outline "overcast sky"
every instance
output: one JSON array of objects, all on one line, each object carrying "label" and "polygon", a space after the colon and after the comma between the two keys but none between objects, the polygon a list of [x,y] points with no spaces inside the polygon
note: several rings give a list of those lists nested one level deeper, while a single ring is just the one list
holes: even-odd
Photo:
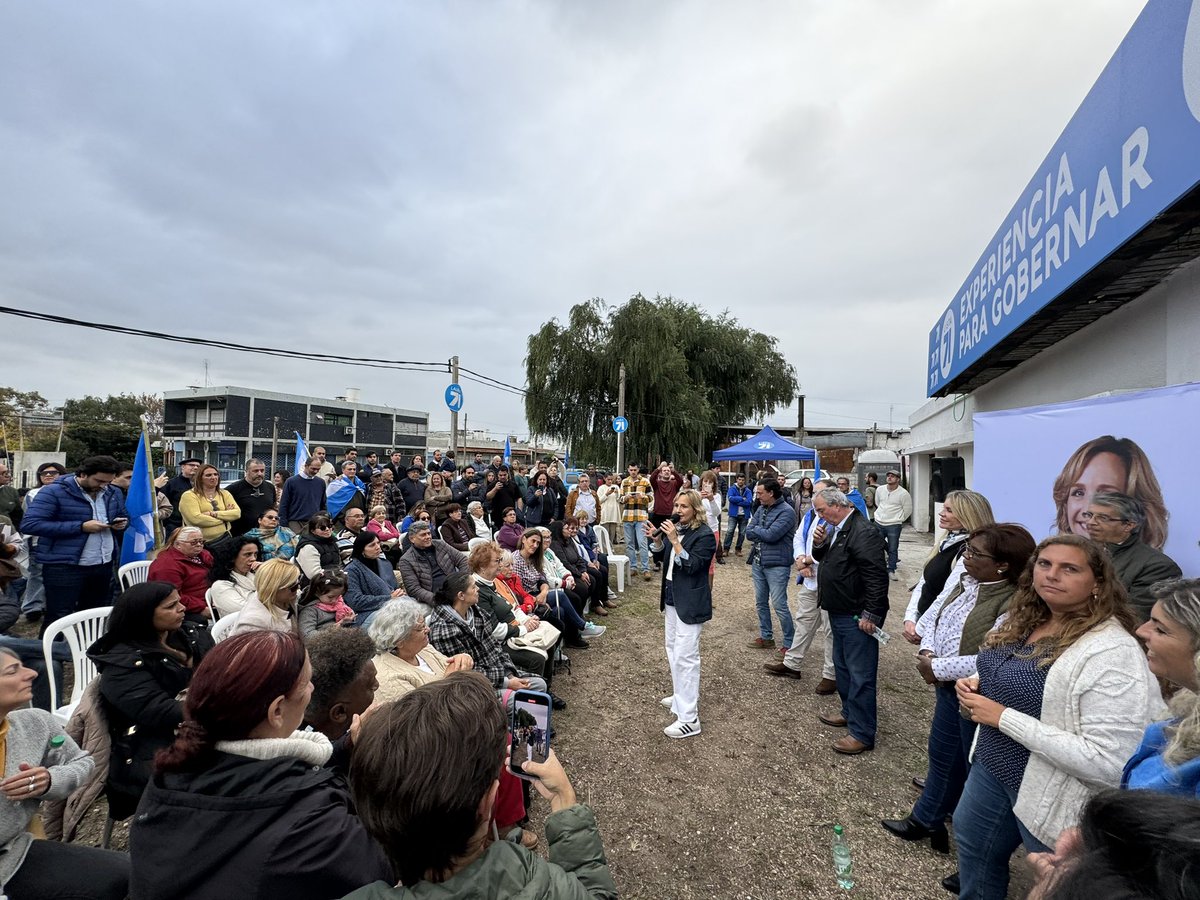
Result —
[{"label": "overcast sky", "polygon": [[[0,304],[100,321],[291,349],[425,361],[460,356],[465,367],[523,386],[525,340],[541,323],[594,296],[618,305],[634,293],[671,295],[777,335],[803,386],[811,425],[902,424],[924,398],[927,333],[1142,8],[1137,0],[917,0],[750,2],[267,2],[41,2],[0,4]],[[6,317],[2,382],[59,401],[76,395],[172,390],[208,381],[330,397],[359,386],[364,402],[430,410],[433,428],[449,425],[442,392],[449,378],[294,362],[104,334]],[[523,402],[513,395],[466,383],[469,425],[524,435]],[[795,405],[771,420],[794,423]]]}]

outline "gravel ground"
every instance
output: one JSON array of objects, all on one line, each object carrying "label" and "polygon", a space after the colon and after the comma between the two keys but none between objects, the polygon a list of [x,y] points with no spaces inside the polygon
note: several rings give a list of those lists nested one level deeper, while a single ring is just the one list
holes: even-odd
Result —
[{"label": "gravel ground", "polygon": [[[602,622],[611,628],[586,651],[572,651],[572,672],[556,677],[555,690],[570,702],[567,710],[555,714],[556,748],[582,800],[595,809],[610,863],[622,897],[685,900],[692,898],[834,898],[848,895],[835,883],[829,847],[834,823],[843,825],[854,854],[854,896],[865,898],[948,898],[938,880],[955,869],[954,859],[934,853],[926,843],[909,845],[884,833],[877,821],[907,814],[916,796],[909,779],[925,772],[925,747],[933,693],[914,673],[911,647],[898,634],[908,586],[916,581],[930,545],[929,536],[905,530],[901,543],[901,580],[891,582],[892,611],[886,626],[894,638],[881,654],[879,682],[879,734],[875,751],[854,758],[837,755],[829,747],[843,732],[818,723],[817,713],[838,711],[836,698],[817,697],[812,690],[820,676],[817,644],[800,681],[770,677],[761,670],[771,654],[745,647],[758,634],[752,583],[743,559],[732,557],[716,570],[714,616],[702,636],[701,735],[676,742],[660,732],[672,719],[657,701],[670,691],[656,581],[627,583],[623,605]],[[86,820],[80,842],[98,845],[106,811],[101,799]],[[1012,897],[1023,897],[1031,882],[1020,858],[1014,860]],[[539,798],[530,813],[538,832],[548,808]],[[124,850],[127,832],[121,823],[114,832],[113,848]]]}]

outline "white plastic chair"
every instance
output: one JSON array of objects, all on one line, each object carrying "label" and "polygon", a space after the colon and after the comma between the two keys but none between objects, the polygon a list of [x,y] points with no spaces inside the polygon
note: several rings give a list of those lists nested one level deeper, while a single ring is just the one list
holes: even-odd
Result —
[{"label": "white plastic chair", "polygon": [[210,626],[210,634],[213,639],[214,643],[219,642],[229,637],[237,623],[238,616],[234,613],[223,617]]},{"label": "white plastic chair", "polygon": [[606,529],[600,525],[596,525],[593,529],[597,542],[599,552],[606,554],[610,569],[615,567],[618,593],[624,592],[626,570],[629,566],[629,559],[626,554],[614,554],[611,539]]},{"label": "white plastic chair", "polygon": [[[43,651],[48,677],[52,715],[65,726],[82,697],[84,690],[97,673],[95,665],[86,655],[87,649],[105,633],[112,606],[106,606],[77,612],[56,620],[47,626],[43,639]],[[71,652],[74,681],[70,701],[62,707],[58,706],[57,686],[52,675],[54,668],[52,649],[54,641],[61,633]]]},{"label": "white plastic chair", "polygon": [[475,537],[468,540],[468,552],[481,544],[491,543],[485,538]]},{"label": "white plastic chair", "polygon": [[147,581],[151,561],[136,561],[120,566],[118,570],[118,579],[122,589],[127,589],[133,585]]},{"label": "white plastic chair", "polygon": [[[219,617],[216,612],[211,596],[212,592],[212,587],[209,587],[206,591],[204,597],[209,613],[209,622],[214,624],[218,621]],[[212,626],[210,623],[210,631]]]}]

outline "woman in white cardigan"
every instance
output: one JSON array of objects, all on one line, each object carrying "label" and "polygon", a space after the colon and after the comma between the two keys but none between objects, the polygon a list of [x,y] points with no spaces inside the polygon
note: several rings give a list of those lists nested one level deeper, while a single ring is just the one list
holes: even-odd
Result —
[{"label": "woman in white cardigan", "polygon": [[956,683],[962,712],[979,725],[971,773],[953,817],[960,864],[960,898],[1002,900],[1007,896],[1010,855],[1022,842],[1030,852],[1045,852],[1065,828],[1075,825],[1084,804],[1098,790],[1119,785],[1124,765],[1138,744],[1146,725],[1161,715],[1164,705],[1141,648],[1133,635],[1135,624],[1124,590],[1101,546],[1075,535],[1057,535],[1041,541],[1009,605],[1007,618],[986,640],[977,658],[978,674]]}]

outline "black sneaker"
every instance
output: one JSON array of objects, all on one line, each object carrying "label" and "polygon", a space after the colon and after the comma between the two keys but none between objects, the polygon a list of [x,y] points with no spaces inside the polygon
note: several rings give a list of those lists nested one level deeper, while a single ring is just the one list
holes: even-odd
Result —
[{"label": "black sneaker", "polygon": [[564,642],[566,647],[570,649],[589,649],[590,645],[586,641],[580,638],[573,641],[568,639]]},{"label": "black sneaker", "polygon": [[43,617],[43,611],[39,610],[34,610],[24,614],[27,623],[33,623],[40,622]]},{"label": "black sneaker", "polygon": [[551,693],[552,703],[552,708],[555,710],[565,710],[567,707],[567,702],[563,699],[555,694]]}]

